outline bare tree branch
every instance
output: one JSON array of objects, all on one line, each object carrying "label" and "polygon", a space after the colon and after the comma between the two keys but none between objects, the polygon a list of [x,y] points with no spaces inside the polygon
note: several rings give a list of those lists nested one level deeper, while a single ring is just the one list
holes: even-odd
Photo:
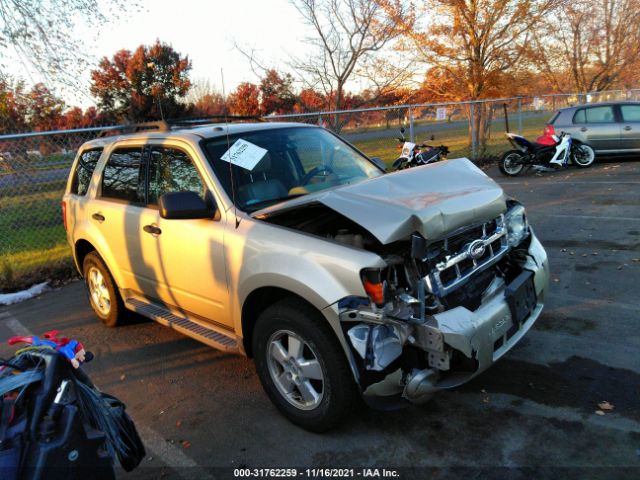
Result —
[{"label": "bare tree branch", "polygon": [[[314,36],[307,39],[307,43],[315,50],[308,58],[292,58],[290,64],[304,83],[312,88],[321,87],[329,101],[328,109],[341,109],[344,100],[346,83],[355,76],[371,79],[371,75],[364,66],[373,64],[372,56],[404,32],[413,23],[411,11],[404,8],[399,0],[393,2],[398,9],[398,14],[406,16],[404,24],[400,24],[388,15],[386,9],[378,2],[367,0],[291,0],[293,4],[304,20],[314,31]],[[390,75],[391,82],[397,82],[401,75]],[[337,117],[334,121],[334,128],[339,129]]]}]

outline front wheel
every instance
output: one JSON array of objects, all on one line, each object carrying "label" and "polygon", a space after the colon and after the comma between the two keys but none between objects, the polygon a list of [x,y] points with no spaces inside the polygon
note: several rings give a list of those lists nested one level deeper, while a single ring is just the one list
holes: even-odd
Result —
[{"label": "front wheel", "polygon": [[595,159],[595,153],[592,147],[588,145],[584,144],[577,144],[573,146],[571,153],[571,160],[577,167],[581,168],[585,168],[590,167],[594,163]]},{"label": "front wheel", "polygon": [[502,174],[508,176],[515,176],[519,175],[522,171],[524,167],[524,156],[521,151],[516,150],[512,150],[505,153],[500,160],[499,165],[499,169]]},{"label": "front wheel", "polygon": [[342,421],[355,402],[356,388],[345,354],[325,319],[312,307],[298,299],[285,299],[267,308],[258,318],[253,337],[253,349],[257,372],[264,389],[276,407],[292,422],[310,431],[319,432],[328,430]]},{"label": "front wheel", "polygon": [[392,169],[395,170],[402,170],[408,168],[409,168],[409,163],[407,158],[405,157],[400,157],[394,161],[392,165]]}]

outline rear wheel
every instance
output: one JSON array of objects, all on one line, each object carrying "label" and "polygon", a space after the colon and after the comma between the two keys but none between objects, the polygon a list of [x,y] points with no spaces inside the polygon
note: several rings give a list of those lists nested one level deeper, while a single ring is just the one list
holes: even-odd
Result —
[{"label": "rear wheel", "polygon": [[502,174],[508,176],[515,176],[519,175],[522,171],[524,167],[524,156],[521,151],[516,150],[512,150],[505,153],[502,157],[499,163],[499,169]]},{"label": "rear wheel", "polygon": [[253,337],[253,347],[257,372],[264,389],[276,407],[292,422],[308,430],[319,432],[329,430],[342,421],[355,402],[357,391],[346,357],[335,336],[324,318],[313,308],[301,300],[290,298],[281,301],[267,308],[258,318]]},{"label": "rear wheel", "polygon": [[577,167],[584,168],[590,167],[594,163],[595,159],[595,153],[592,147],[588,145],[584,144],[577,144],[573,146],[571,153],[571,160]]},{"label": "rear wheel", "polygon": [[125,313],[125,309],[121,297],[114,281],[106,265],[97,252],[93,251],[86,255],[83,264],[83,274],[88,293],[91,306],[94,312],[105,326],[110,327],[114,327],[121,323]]}]

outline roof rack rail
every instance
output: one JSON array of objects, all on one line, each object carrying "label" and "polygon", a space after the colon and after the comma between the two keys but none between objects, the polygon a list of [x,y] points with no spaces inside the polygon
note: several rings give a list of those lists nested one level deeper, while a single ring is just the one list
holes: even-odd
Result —
[{"label": "roof rack rail", "polygon": [[191,117],[179,118],[167,120],[167,123],[171,126],[185,127],[203,125],[214,123],[218,123],[221,121],[226,121],[230,122],[237,121],[250,120],[262,122],[263,118],[259,116],[237,115],[210,115],[212,116],[200,117]]},{"label": "roof rack rail", "polygon": [[171,126],[168,122],[163,120],[164,121],[156,121],[136,123],[115,127],[106,128],[98,133],[98,138],[99,138],[115,134],[123,134],[134,133],[143,131],[154,130],[160,132],[169,131]]},{"label": "roof rack rail", "polygon": [[119,134],[126,134],[152,130],[160,132],[170,131],[174,127],[193,127],[215,123],[251,120],[261,122],[265,120],[261,117],[257,116],[231,115],[214,115],[205,117],[192,117],[180,118],[158,121],[154,121],[128,124],[123,126],[109,127],[104,129],[98,134],[98,138]]}]

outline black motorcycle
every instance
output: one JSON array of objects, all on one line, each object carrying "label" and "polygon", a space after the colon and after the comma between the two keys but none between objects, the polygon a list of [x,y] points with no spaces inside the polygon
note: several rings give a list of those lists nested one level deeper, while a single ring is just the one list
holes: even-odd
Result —
[{"label": "black motorcycle", "polygon": [[511,133],[506,134],[510,142],[515,149],[507,152],[503,155],[499,163],[500,172],[508,176],[517,176],[526,168],[532,168],[542,171],[550,171],[556,168],[565,168],[571,163],[579,167],[584,168],[591,166],[595,159],[595,152],[590,146],[572,138],[568,133],[563,132],[557,137],[554,132],[548,132],[545,128],[545,135],[541,137],[534,143],[519,135]]},{"label": "black motorcycle", "polygon": [[[415,167],[432,163],[442,160],[446,160],[450,150],[445,145],[435,146],[424,144],[417,144],[407,141],[404,135],[405,131],[403,127],[400,131],[401,136],[396,139],[401,143],[398,147],[402,149],[400,156],[393,162],[392,167],[395,170],[400,170]],[[432,134],[431,141],[435,139]]]}]

